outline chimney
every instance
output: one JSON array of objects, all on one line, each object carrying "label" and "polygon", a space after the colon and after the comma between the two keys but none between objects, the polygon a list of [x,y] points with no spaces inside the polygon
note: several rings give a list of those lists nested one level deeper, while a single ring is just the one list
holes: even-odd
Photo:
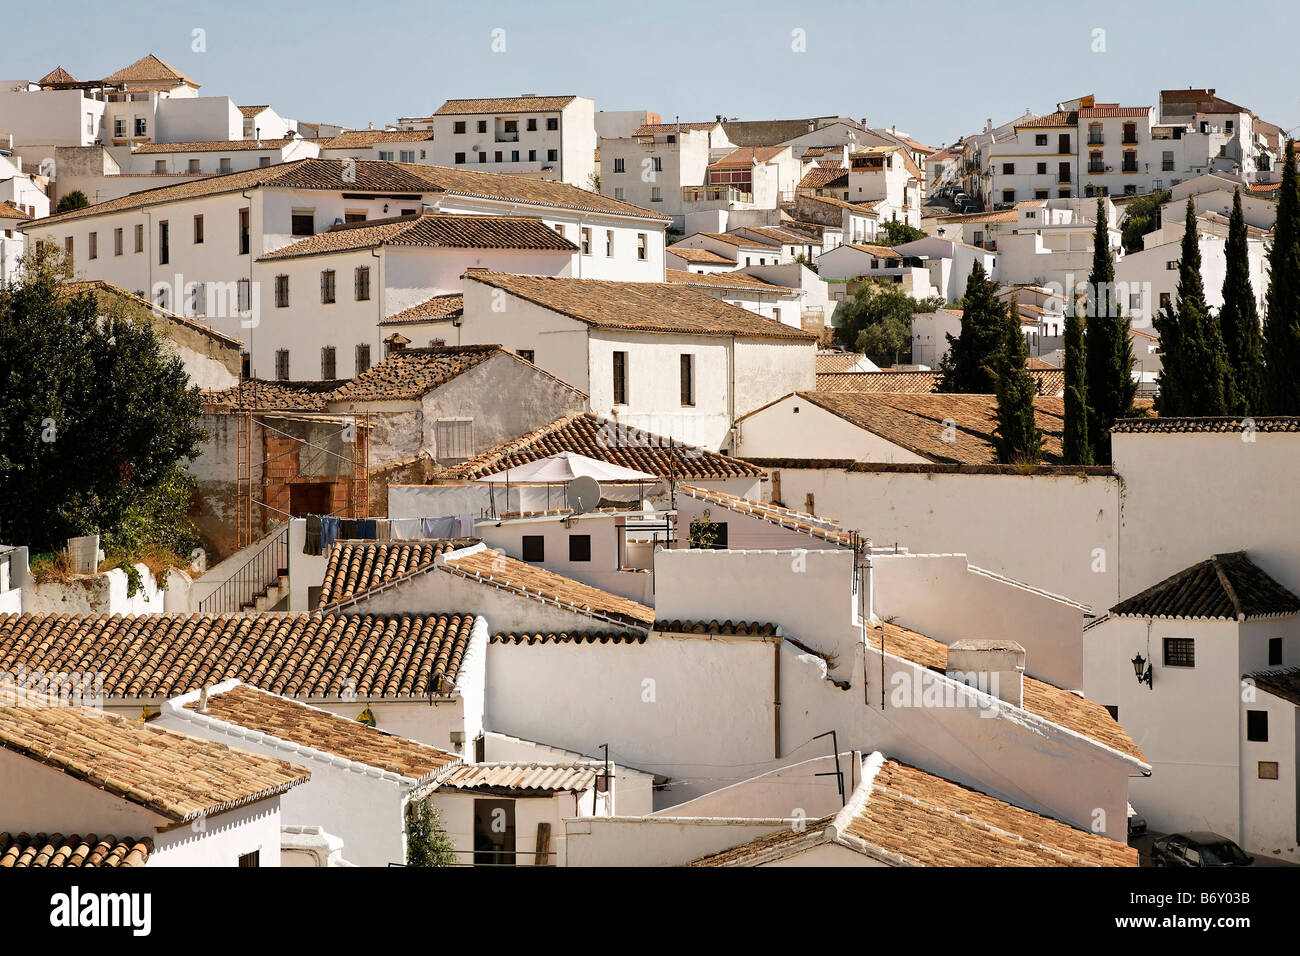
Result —
[{"label": "chimney", "polygon": [[206,713],[208,708],[208,688],[205,684],[201,689],[196,708],[196,713]]},{"label": "chimney", "polygon": [[985,692],[1015,707],[1023,707],[1023,679],[1026,655],[1024,647],[1017,642],[1002,640],[959,640],[948,646],[946,676]]}]

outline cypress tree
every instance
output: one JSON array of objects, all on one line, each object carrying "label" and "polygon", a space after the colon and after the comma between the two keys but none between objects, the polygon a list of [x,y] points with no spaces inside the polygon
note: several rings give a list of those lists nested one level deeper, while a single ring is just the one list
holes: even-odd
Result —
[{"label": "cypress tree", "polygon": [[1110,429],[1116,420],[1130,412],[1136,391],[1132,376],[1134,361],[1129,334],[1129,322],[1116,298],[1113,259],[1109,241],[1109,226],[1105,196],[1098,196],[1092,270],[1089,280],[1087,325],[1085,341],[1087,394],[1087,406],[1089,410],[1089,441],[1098,464],[1110,464]]},{"label": "cypress tree", "polygon": [[1034,402],[1037,387],[1027,368],[1028,348],[1019,322],[1017,303],[1013,297],[1008,315],[1004,319],[1003,347],[999,361],[996,387],[997,409],[996,413],[997,423],[993,435],[998,461],[1005,464],[1035,464],[1042,459],[1043,434],[1036,424]]},{"label": "cypress tree", "polygon": [[1065,383],[1064,393],[1065,415],[1063,443],[1063,459],[1066,464],[1089,465],[1093,463],[1092,449],[1089,441],[1088,426],[1086,367],[1083,320],[1074,302],[1065,315],[1064,334],[1064,361]]},{"label": "cypress tree", "polygon": [[1288,140],[1285,156],[1272,249],[1270,253],[1270,274],[1264,330],[1265,386],[1265,405],[1269,415],[1300,415],[1300,376],[1297,372],[1300,355],[1300,185],[1297,181],[1294,141]]},{"label": "cypress tree", "polygon": [[1218,316],[1229,366],[1232,389],[1229,413],[1239,415],[1257,415],[1262,413],[1263,389],[1263,348],[1260,324],[1249,273],[1247,233],[1239,189],[1236,188],[1226,245],[1226,272],[1222,290],[1223,304]]},{"label": "cypress tree", "polygon": [[940,363],[938,391],[945,392],[991,394],[995,391],[999,358],[1004,346],[1004,325],[1007,314],[1006,305],[996,296],[997,284],[989,279],[981,263],[976,261],[969,277],[962,305],[963,311],[960,334],[956,337],[948,335],[949,352]]}]

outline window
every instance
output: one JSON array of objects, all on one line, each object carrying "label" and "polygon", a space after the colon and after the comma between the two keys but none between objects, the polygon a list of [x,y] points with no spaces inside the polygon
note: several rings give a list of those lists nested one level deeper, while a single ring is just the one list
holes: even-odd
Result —
[{"label": "window", "polygon": [[625,158],[621,157],[618,157],[613,160],[613,173],[626,173],[625,162]]},{"label": "window", "polygon": [[591,562],[591,536],[571,534],[568,539],[569,547],[569,562]]},{"label": "window", "polygon": [[588,227],[583,227],[581,231],[581,253],[584,255],[591,255],[591,229]]},{"label": "window", "polygon": [[1247,710],[1247,740],[1255,742],[1268,742],[1268,712],[1260,710]]},{"label": "window", "polygon": [[546,127],[547,131],[554,131],[558,130],[558,117],[548,117],[546,121]]},{"label": "window", "polygon": [[511,163],[518,163],[520,160],[520,150],[511,150]]},{"label": "window", "polygon": [[384,151],[382,150],[378,153],[380,161],[384,161],[389,162],[393,161],[394,155],[393,151]]},{"label": "window", "polygon": [[1168,260],[1166,263],[1166,271],[1177,271],[1179,268],[1179,260],[1176,259],[1172,260]]},{"label": "window", "polygon": [[[475,799],[473,803],[474,820],[473,839],[473,863],[477,866],[516,866],[516,830],[515,801],[507,799]],[[554,862],[554,855],[544,859],[529,854],[524,861],[529,864],[549,864]]]},{"label": "window", "polygon": [[277,380],[286,381],[289,379],[289,350],[285,349],[280,349],[276,350],[275,368]]},{"label": "window", "polygon": [[355,348],[355,370],[357,375],[362,374],[370,368],[370,346],[367,344],[358,344]]},{"label": "window", "polygon": [[243,208],[239,210],[238,219],[238,242],[240,255],[247,255],[249,252],[250,240],[250,228],[249,209]]},{"label": "window", "polygon": [[455,121],[453,130],[455,134],[466,134],[466,121]]},{"label": "window", "polygon": [[1047,162],[1040,162],[1036,164],[1036,174],[1041,175],[1047,175]]},{"label": "window", "polygon": [[206,296],[204,283],[192,283],[189,287],[189,300],[186,314],[190,316],[202,316],[206,314]]},{"label": "window", "polygon": [[219,159],[219,173],[227,174],[232,171],[232,163],[230,157],[223,157]]},{"label": "window", "polygon": [[516,353],[519,357],[531,363],[535,363],[535,351],[531,349],[519,349]]},{"label": "window", "polygon": [[1171,293],[1167,292],[1161,292],[1159,296],[1159,306],[1161,310],[1168,309],[1171,305]]},{"label": "window", "polygon": [[1277,761],[1258,761],[1258,778],[1265,780],[1275,780],[1279,779],[1279,765]]},{"label": "window", "polygon": [[240,278],[237,284],[237,309],[242,313],[248,313],[251,309],[251,281],[246,278]]},{"label": "window", "polygon": [[1123,143],[1128,144],[1135,144],[1138,142],[1137,135],[1137,128],[1136,123],[1127,122],[1123,124]]},{"label": "window", "polygon": [[547,152],[547,158],[548,162],[554,162],[558,160],[558,150],[554,149],[549,149]]},{"label": "window", "polygon": [[1044,147],[1048,145],[1048,134],[1035,134],[1035,146]]},{"label": "window", "polygon": [[294,210],[291,217],[291,235],[296,236],[314,236],[314,210]]},{"label": "window", "polygon": [[662,158],[657,156],[652,157],[652,171],[657,173],[662,171]]},{"label": "window", "polygon": [[651,201],[656,203],[664,201],[663,200],[661,187],[656,186],[651,188]]},{"label": "window", "polygon": [[1049,198],[1049,190],[1045,189],[1036,189],[1034,192],[1034,200],[1045,200]]},{"label": "window", "polygon": [[238,866],[241,868],[256,868],[260,867],[260,850],[256,850],[249,853],[241,854],[238,859]]},{"label": "window", "polygon": [[345,210],[344,217],[344,222],[347,224],[362,222],[366,221],[367,217],[365,210]]},{"label": "window", "polygon": [[566,234],[564,225],[560,223],[556,223],[554,228],[558,235],[562,237],[566,237]]},{"label": "window", "polygon": [[477,133],[487,133],[487,123],[485,120],[477,121]]},{"label": "window", "polygon": [[1194,639],[1186,638],[1163,638],[1163,654],[1165,666],[1176,667],[1194,667]]},{"label": "window", "polygon": [[166,220],[159,223],[159,264],[169,264],[169,224]]},{"label": "window", "polygon": [[137,137],[143,137],[147,136],[147,120],[143,117],[134,117],[134,135]]},{"label": "window", "polygon": [[1015,200],[1015,189],[1004,189],[1002,192],[1002,201],[1005,203],[1013,203]]},{"label": "window", "polygon": [[545,539],[543,535],[523,535],[521,543],[522,560],[531,563],[539,563],[544,561],[545,548],[544,547]]},{"label": "window", "polygon": [[613,403],[620,405],[627,404],[627,351],[614,351],[612,357],[613,391]]},{"label": "window", "polygon": [[121,139],[125,138],[125,121],[121,118],[114,119],[113,132],[113,137],[116,139]]},{"label": "window", "polygon": [[648,234],[640,232],[637,236],[637,256],[638,260],[643,261],[647,260],[648,256]]},{"label": "window", "polygon": [[1226,120],[1224,126],[1224,131],[1228,134],[1232,134],[1234,129],[1234,120]]},{"label": "window", "polygon": [[331,346],[326,346],[321,348],[321,379],[327,381],[336,379],[337,364],[336,359],[336,349]]},{"label": "window", "polygon": [[527,118],[527,130],[531,132],[537,130],[537,120],[535,117]]},{"label": "window", "polygon": [[624,200],[624,187],[614,187],[614,198],[617,200]]},{"label": "window", "polygon": [[1268,645],[1268,666],[1279,666],[1283,664],[1283,640],[1280,638],[1270,638]]},{"label": "window", "polygon": [[453,459],[464,460],[473,456],[472,429],[473,420],[469,418],[447,418],[436,421],[436,453],[440,460]]},{"label": "window", "polygon": [[405,163],[414,163],[416,160],[416,155],[414,150],[400,150],[400,162]]},{"label": "window", "polygon": [[605,243],[606,250],[605,253],[606,257],[614,257],[614,230],[606,230]]},{"label": "window", "polygon": [[64,239],[65,253],[70,257],[73,255],[74,249],[74,237],[69,236]]},{"label": "window", "polygon": [[97,258],[97,232],[90,232],[88,238],[88,258],[93,259]]},{"label": "window", "polygon": [[123,254],[123,228],[116,228],[114,231],[114,256],[120,256]]},{"label": "window", "polygon": [[537,151],[534,149],[530,149],[528,152],[528,162],[532,163],[537,161]]},{"label": "window", "polygon": [[480,151],[478,154],[478,162],[481,164],[485,164],[487,161],[487,155],[486,151]]},{"label": "window", "polygon": [[139,253],[143,252],[144,244],[144,228],[143,224],[137,224],[134,228],[134,252]]},{"label": "window", "polygon": [[466,161],[466,154],[463,152],[456,152],[455,154],[454,161],[456,165],[464,164]]},{"label": "window", "polygon": [[269,156],[260,156],[259,159],[259,168],[268,168],[271,164],[271,160]]},{"label": "window", "polygon": [[196,158],[189,158],[187,165],[187,171],[192,174],[198,174],[200,171],[200,161]]},{"label": "window", "polygon": [[354,297],[355,301],[368,301],[370,298],[370,267],[366,266],[361,266],[355,268],[354,281]]},{"label": "window", "polygon": [[195,215],[193,219],[193,242],[196,244],[202,244],[204,241],[204,219],[203,215]]},{"label": "window", "polygon": [[289,306],[289,279],[288,275],[281,274],[276,276],[274,282],[275,307],[279,308],[284,308]]},{"label": "window", "polygon": [[1015,171],[1014,163],[1002,163],[1002,171],[1003,175],[1014,175]]},{"label": "window", "polygon": [[684,352],[680,357],[680,393],[681,405],[687,407],[693,407],[695,403],[694,374],[694,355]]},{"label": "window", "polygon": [[333,304],[336,300],[336,296],[335,279],[336,275],[334,270],[323,270],[320,275],[321,304]]},{"label": "window", "polygon": [[494,152],[494,163],[501,163],[503,160],[503,155],[502,151],[498,150]]}]

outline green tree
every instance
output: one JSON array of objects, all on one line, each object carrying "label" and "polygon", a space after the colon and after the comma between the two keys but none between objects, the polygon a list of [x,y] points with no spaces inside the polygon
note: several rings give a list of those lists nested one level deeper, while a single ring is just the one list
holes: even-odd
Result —
[{"label": "green tree", "polygon": [[1300,415],[1300,317],[1300,185],[1297,175],[1294,141],[1288,139],[1279,196],[1273,243],[1269,258],[1270,274],[1264,330],[1265,382],[1265,405],[1270,415]]},{"label": "green tree", "polygon": [[1228,412],[1239,415],[1258,415],[1263,413],[1263,344],[1260,323],[1249,273],[1247,231],[1241,201],[1240,190],[1236,189],[1226,245],[1226,272],[1222,289],[1223,305],[1218,316],[1231,375],[1232,405]]},{"label": "green tree", "polygon": [[1094,237],[1093,264],[1087,292],[1087,318],[1085,344],[1087,393],[1087,406],[1089,410],[1089,441],[1096,463],[1110,465],[1110,429],[1116,420],[1131,411],[1137,388],[1132,376],[1134,360],[1130,338],[1129,320],[1124,314],[1115,290],[1113,256],[1110,246],[1106,197],[1098,196]]},{"label": "green tree", "polygon": [[1127,254],[1143,250],[1143,237],[1158,227],[1161,206],[1170,199],[1170,193],[1165,190],[1156,190],[1150,193],[1144,194],[1125,205],[1125,217],[1122,227],[1122,243]]},{"label": "green tree", "polygon": [[879,244],[886,246],[892,246],[927,238],[927,234],[922,230],[911,226],[903,221],[887,220],[880,224],[885,233],[885,240]]},{"label": "green tree", "polygon": [[1007,305],[997,297],[997,284],[988,277],[981,263],[977,259],[968,278],[965,295],[962,300],[962,317],[959,336],[947,335],[948,353],[939,364],[938,392],[992,394],[995,390],[999,357],[1004,346],[1005,322],[1008,316]]},{"label": "green tree", "polygon": [[1036,423],[1034,403],[1037,387],[1027,367],[1028,347],[1019,321],[1017,303],[1013,296],[1004,324],[1003,347],[998,366],[995,392],[997,400],[996,425],[993,435],[998,462],[1006,464],[1035,464],[1041,461],[1043,450],[1043,433]]},{"label": "green tree", "polygon": [[1212,315],[1205,301],[1196,215],[1193,200],[1189,197],[1186,207],[1186,217],[1181,249],[1177,305],[1166,310],[1156,319],[1155,325],[1161,339],[1162,358],[1172,355],[1173,361],[1162,365],[1158,411],[1164,416],[1220,416],[1226,414],[1232,401],[1229,366],[1217,318]]},{"label": "green tree", "polygon": [[882,368],[893,365],[904,356],[910,357],[911,317],[916,312],[934,311],[943,302],[935,298],[919,302],[892,285],[867,282],[860,285],[851,299],[846,299],[837,306],[833,319],[837,343],[845,348],[861,352]]},{"label": "green tree", "polygon": [[55,214],[72,211],[88,207],[90,203],[83,191],[79,190],[72,190],[60,198],[56,206]]},{"label": "green tree", "polygon": [[1083,318],[1076,307],[1070,307],[1067,311],[1064,324],[1064,370],[1065,374],[1064,397],[1065,416],[1063,440],[1063,459],[1066,464],[1081,465],[1091,465],[1093,461],[1092,449],[1089,440],[1089,411],[1087,403],[1086,361]]},{"label": "green tree", "polygon": [[444,828],[439,810],[426,800],[417,800],[408,804],[406,829],[407,845],[406,865],[413,867],[449,867],[457,865],[458,860],[454,845]]},{"label": "green tree", "polygon": [[91,292],[74,293],[61,284],[71,271],[67,256],[50,243],[40,243],[24,258],[18,282],[0,291],[0,522],[0,539],[29,544],[35,551],[56,550],[68,536],[101,533],[106,552],[136,552],[145,547],[160,547],[181,555],[194,543],[187,512],[191,484],[183,464],[197,457],[204,433],[200,425],[200,400],[179,359],[167,356],[151,326],[102,307]]}]

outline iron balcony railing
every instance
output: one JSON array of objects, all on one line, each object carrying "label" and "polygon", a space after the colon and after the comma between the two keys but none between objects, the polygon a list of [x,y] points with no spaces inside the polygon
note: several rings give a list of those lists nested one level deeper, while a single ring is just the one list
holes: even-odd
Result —
[{"label": "iron balcony railing", "polygon": [[752,193],[732,186],[720,185],[703,185],[699,186],[682,186],[682,199],[686,202],[713,201],[720,201],[752,203],[753,199]]},{"label": "iron balcony railing", "polygon": [[288,525],[286,524],[236,572],[199,603],[199,612],[216,614],[240,612],[255,606],[256,598],[277,582],[280,575],[288,570]]}]

